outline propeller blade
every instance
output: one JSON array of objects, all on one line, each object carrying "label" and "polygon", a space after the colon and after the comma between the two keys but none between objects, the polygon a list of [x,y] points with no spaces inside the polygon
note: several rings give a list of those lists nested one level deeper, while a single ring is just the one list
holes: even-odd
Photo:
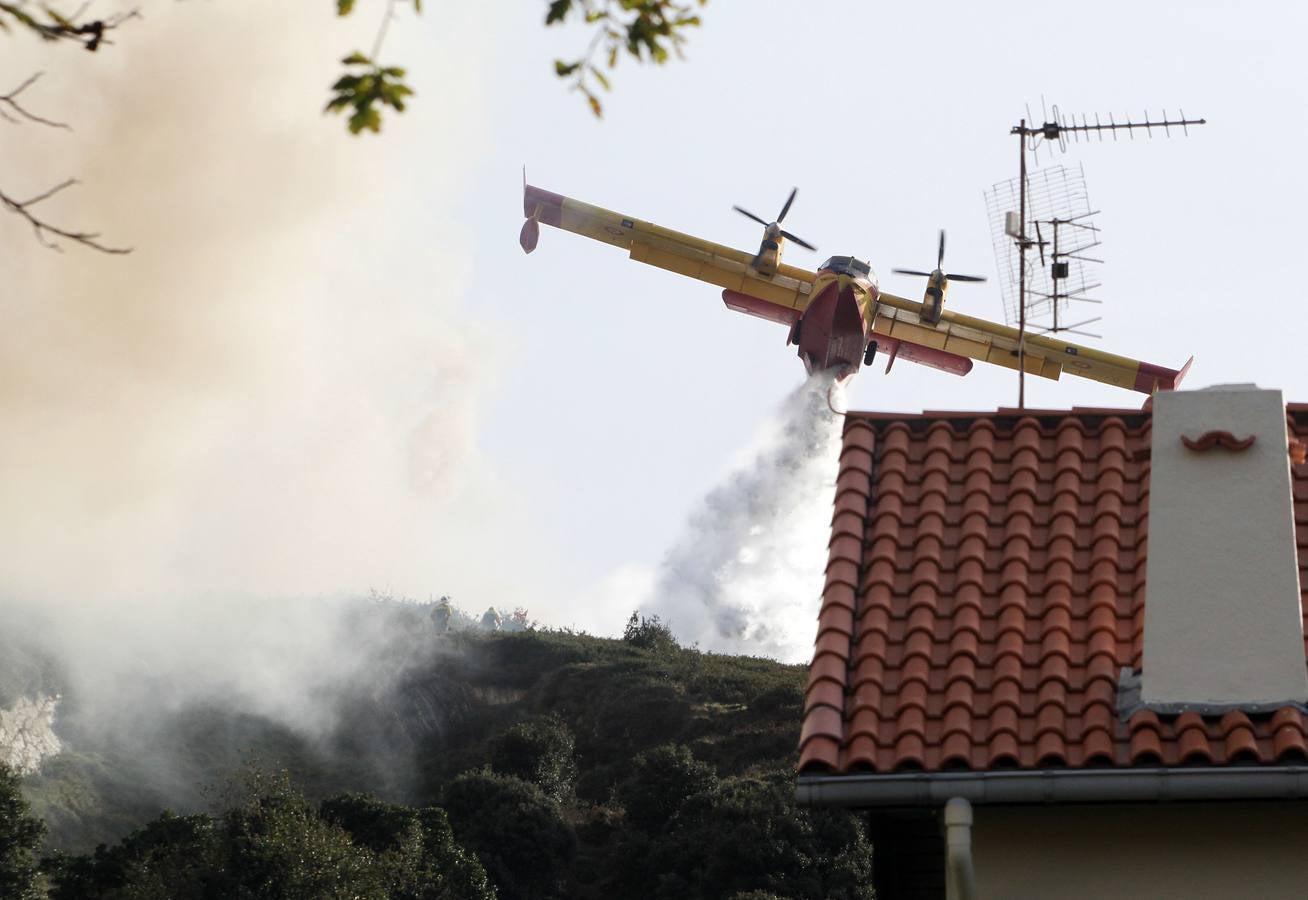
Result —
[{"label": "propeller blade", "polygon": [[912,270],[896,268],[892,269],[892,273],[911,275],[927,277],[931,277],[932,273],[916,270]]},{"label": "propeller blade", "polygon": [[817,248],[800,238],[787,231],[782,230],[780,233],[785,238],[796,244],[812,251],[816,251]]},{"label": "propeller blade", "polygon": [[786,202],[776,220],[779,223],[783,221],[797,194],[797,187],[793,188]]},{"label": "propeller blade", "polygon": [[771,224],[754,214],[738,206],[733,206],[733,209],[739,213],[767,227]]},{"label": "propeller blade", "polygon": [[951,274],[946,274],[946,278],[953,281],[968,282],[984,282],[988,279],[982,276],[960,275]]},{"label": "propeller blade", "polygon": [[938,259],[937,264],[937,269],[942,269],[943,265],[943,259],[945,251],[945,232],[942,228],[939,233]]}]

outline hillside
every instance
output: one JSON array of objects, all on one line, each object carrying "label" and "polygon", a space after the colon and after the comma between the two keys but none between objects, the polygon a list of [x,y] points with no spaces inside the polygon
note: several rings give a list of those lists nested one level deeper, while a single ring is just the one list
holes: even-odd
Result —
[{"label": "hillside", "polygon": [[[790,797],[805,670],[764,659],[709,654],[678,646],[658,620],[632,619],[622,640],[547,630],[442,632],[434,622],[432,604],[369,603],[350,613],[386,620],[394,640],[376,646],[385,676],[349,686],[332,699],[333,728],[312,734],[218,703],[195,704],[149,717],[127,732],[97,729],[70,696],[56,727],[66,748],[23,784],[33,808],[50,826],[47,848],[85,853],[98,843],[112,843],[165,809],[218,813],[231,804],[229,786],[241,771],[285,771],[312,804],[348,792],[366,792],[402,807],[446,807],[458,841],[479,855],[502,896],[725,896],[723,890],[787,889],[775,896],[862,896],[871,856],[860,825],[844,814],[796,812]],[[525,803],[553,822],[516,836],[485,830],[488,811],[508,795],[518,818]],[[530,859],[534,851],[560,893],[536,893],[514,874],[515,859]],[[550,848],[503,850],[546,833],[556,835]],[[814,871],[822,859],[839,884]]]}]

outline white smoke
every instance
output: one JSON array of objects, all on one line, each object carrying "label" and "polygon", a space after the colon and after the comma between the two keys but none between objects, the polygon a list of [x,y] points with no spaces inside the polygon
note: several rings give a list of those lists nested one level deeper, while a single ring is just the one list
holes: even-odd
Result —
[{"label": "white smoke", "polygon": [[838,393],[829,374],[816,374],[786,398],[752,461],[707,495],[692,516],[685,533],[664,560],[646,611],[662,618],[683,641],[695,642],[704,650],[771,656],[791,663],[809,658],[824,570],[842,418],[831,410],[829,394]]},{"label": "white smoke", "polygon": [[[484,316],[474,323],[464,310],[469,250],[454,212],[462,195],[460,174],[476,147],[484,35],[462,32],[443,40],[435,15],[396,24],[384,57],[408,62],[421,100],[403,117],[391,115],[380,138],[353,138],[320,111],[343,54],[370,40],[377,18],[335,19],[330,4],[181,3],[153,2],[95,55],[17,35],[3,38],[0,91],[44,69],[45,74],[22,98],[33,111],[74,124],[73,132],[1,123],[0,185],[17,197],[33,196],[68,176],[83,182],[39,207],[56,224],[104,231],[104,243],[136,248],[126,257],[108,257],[69,244],[61,254],[41,247],[18,216],[0,214],[0,235],[9,265],[0,304],[0,636],[12,638],[20,625],[57,654],[82,713],[105,716],[211,697],[300,726],[319,723],[314,701],[360,669],[359,635],[344,628],[338,606],[308,601],[381,589],[424,599],[440,592],[500,599],[510,582],[477,525],[513,517],[513,508],[477,451],[478,415],[505,338]],[[466,82],[457,93],[441,90],[455,76]]]}]

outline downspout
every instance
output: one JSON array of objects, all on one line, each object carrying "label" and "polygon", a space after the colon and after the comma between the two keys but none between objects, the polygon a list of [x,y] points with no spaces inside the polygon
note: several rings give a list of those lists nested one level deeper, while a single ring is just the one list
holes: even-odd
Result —
[{"label": "downspout", "polygon": [[945,866],[947,900],[975,900],[976,890],[972,853],[972,839],[971,830],[973,818],[971,804],[965,799],[956,797],[951,799],[944,805],[944,816],[946,855]]}]

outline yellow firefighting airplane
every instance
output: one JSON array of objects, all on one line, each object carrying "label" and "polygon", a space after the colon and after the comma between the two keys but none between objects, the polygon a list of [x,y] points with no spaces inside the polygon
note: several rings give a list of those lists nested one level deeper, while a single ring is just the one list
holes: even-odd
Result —
[{"label": "yellow firefighting airplane", "polygon": [[[769,223],[745,210],[735,209],[766,227],[758,251],[753,254],[707,241],[524,184],[524,222],[519,243],[527,254],[536,248],[541,222],[622,248],[633,259],[720,286],[725,304],[732,309],[790,326],[787,344],[794,344],[808,371],[834,370],[839,379],[849,378],[880,351],[888,355],[887,372],[898,358],[965,376],[977,360],[1014,369],[1019,368],[1019,333],[1016,329],[943,309],[950,277],[942,271],[943,233],[937,267],[929,277],[922,303],[882,292],[868,263],[850,256],[831,256],[814,273],[780,262],[785,239],[813,249],[780,226],[796,195],[793,190],[776,221]],[[1177,371],[1069,343],[1048,336],[1028,333],[1024,339],[1025,372],[1054,380],[1066,373],[1148,394],[1177,387],[1194,358]],[[966,276],[953,276],[959,280],[979,280]]]}]

